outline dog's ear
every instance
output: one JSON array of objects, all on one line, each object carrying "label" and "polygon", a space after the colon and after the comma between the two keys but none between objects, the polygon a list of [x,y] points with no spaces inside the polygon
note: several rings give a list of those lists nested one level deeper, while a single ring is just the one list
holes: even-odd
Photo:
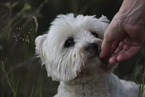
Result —
[{"label": "dog's ear", "polygon": [[47,34],[43,34],[45,35],[41,35],[36,38],[35,41],[36,49],[35,47],[36,53],[41,59],[43,63],[44,60],[43,57],[44,53],[43,48],[45,46],[44,41],[46,40],[47,36]]},{"label": "dog's ear", "polygon": [[103,16],[98,19],[101,23],[102,24],[100,24],[103,29],[103,31],[101,33],[100,38],[103,39],[104,38],[104,34],[109,24],[109,21],[106,16],[102,15]]},{"label": "dog's ear", "polygon": [[102,15],[103,16],[99,18],[99,21],[109,24],[110,21],[108,20],[106,16]]}]

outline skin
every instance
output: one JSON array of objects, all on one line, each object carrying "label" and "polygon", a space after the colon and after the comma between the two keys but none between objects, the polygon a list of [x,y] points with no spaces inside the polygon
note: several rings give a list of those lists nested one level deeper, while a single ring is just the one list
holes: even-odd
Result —
[{"label": "skin", "polygon": [[107,59],[110,64],[113,64],[121,61],[126,60],[132,57],[138,53],[142,46],[145,40],[145,28],[144,30],[145,24],[145,0],[124,0],[120,9],[118,12],[113,18],[104,35],[104,39],[102,44],[101,49],[100,57],[103,58]]}]

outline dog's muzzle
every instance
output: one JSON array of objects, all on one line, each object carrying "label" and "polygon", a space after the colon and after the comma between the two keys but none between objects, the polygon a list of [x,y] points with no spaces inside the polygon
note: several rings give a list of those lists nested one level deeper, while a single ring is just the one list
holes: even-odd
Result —
[{"label": "dog's muzzle", "polygon": [[98,56],[99,54],[98,45],[95,43],[91,43],[87,44],[84,48],[85,53],[86,52],[88,58],[94,58]]}]

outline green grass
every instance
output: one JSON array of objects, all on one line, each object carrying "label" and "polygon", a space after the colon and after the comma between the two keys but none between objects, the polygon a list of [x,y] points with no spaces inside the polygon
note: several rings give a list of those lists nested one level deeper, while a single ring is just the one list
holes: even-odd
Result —
[{"label": "green grass", "polygon": [[[40,66],[35,66],[35,61],[34,63],[33,61],[34,65],[33,65],[29,67],[25,67],[28,68],[25,70],[25,68],[18,68],[17,70],[13,71],[12,68],[14,67],[11,67],[11,71],[12,72],[8,73],[8,69],[6,72],[7,63],[6,65],[3,61],[0,64],[0,68],[2,72],[2,75],[0,80],[2,87],[1,86],[0,88],[2,88],[2,91],[0,91],[0,97],[51,97],[55,95],[57,91],[58,83],[59,82],[52,82],[51,78],[49,78],[47,77],[45,68],[43,68]],[[34,68],[33,66],[34,66],[36,67]],[[38,62],[37,60],[36,63]],[[15,72],[18,71],[20,72]],[[32,69],[33,67],[34,69]]]},{"label": "green grass", "polygon": [[140,84],[139,90],[138,97],[143,97],[144,89],[144,85],[145,73],[145,69],[144,72],[142,75],[142,84]]},{"label": "green grass", "polygon": [[4,78],[6,79],[7,83],[11,90],[13,95],[13,97],[17,97],[17,91],[19,83],[19,82],[18,80],[15,86],[13,79],[13,75],[12,77],[13,74],[11,72],[11,81],[10,78],[9,79],[8,75],[5,70],[5,66],[3,60],[1,63],[1,68],[3,72]]}]

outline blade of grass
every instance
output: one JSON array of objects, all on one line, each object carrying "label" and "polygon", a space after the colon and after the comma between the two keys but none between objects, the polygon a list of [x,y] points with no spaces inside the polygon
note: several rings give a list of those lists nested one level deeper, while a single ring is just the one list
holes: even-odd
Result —
[{"label": "blade of grass", "polygon": [[39,87],[40,85],[40,97],[42,97],[42,78],[40,74]]},{"label": "blade of grass", "polygon": [[141,93],[141,83],[139,87],[138,97],[140,97]]},{"label": "blade of grass", "polygon": [[143,74],[142,81],[142,86],[141,97],[143,97],[144,89],[144,81],[145,69]]},{"label": "blade of grass", "polygon": [[31,92],[29,96],[29,97],[33,97],[34,95],[34,90],[35,86],[33,85]]},{"label": "blade of grass", "polygon": [[[1,68],[4,74],[4,78],[5,77],[8,84],[12,92],[13,96],[14,97],[16,97],[17,93],[17,92],[19,81],[17,83],[15,88],[14,83],[12,80],[12,85],[11,82],[5,69],[5,66],[3,60],[1,63]],[[12,73],[11,75],[13,75]],[[11,79],[13,80],[13,78]]]},{"label": "blade of grass", "polygon": [[145,85],[144,80],[145,72],[145,68],[142,76],[142,83],[140,85],[139,90],[138,97],[143,97],[144,89],[144,83]]}]

